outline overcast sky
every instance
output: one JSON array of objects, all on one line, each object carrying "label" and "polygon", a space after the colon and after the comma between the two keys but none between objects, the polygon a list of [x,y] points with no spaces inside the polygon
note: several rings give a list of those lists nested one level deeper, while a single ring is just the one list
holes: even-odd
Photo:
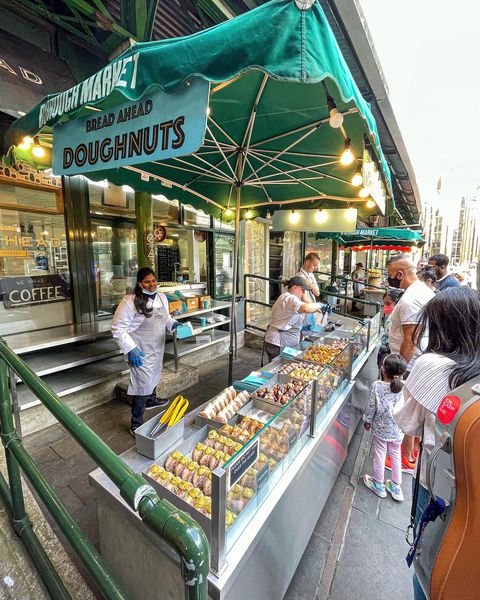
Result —
[{"label": "overcast sky", "polygon": [[454,3],[443,0],[360,0],[388,84],[391,102],[417,176],[422,202],[435,196],[437,179],[442,176],[455,197],[475,190],[480,182],[480,2],[472,0],[458,0]]}]

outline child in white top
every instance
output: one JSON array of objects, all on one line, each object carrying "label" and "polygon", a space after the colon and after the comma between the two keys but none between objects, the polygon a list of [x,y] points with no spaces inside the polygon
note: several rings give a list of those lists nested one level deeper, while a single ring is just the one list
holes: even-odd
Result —
[{"label": "child in white top", "polygon": [[[363,416],[364,426],[367,431],[372,430],[374,454],[373,465],[373,477],[367,474],[363,475],[363,481],[368,488],[381,498],[386,497],[388,491],[396,501],[400,501],[404,499],[401,487],[402,478],[401,461],[401,443],[404,435],[392,417],[393,410],[403,399],[402,390],[403,386],[402,377],[407,368],[407,364],[403,357],[397,354],[390,354],[385,357],[381,367],[382,381],[374,382],[371,389],[368,403]],[[385,461],[387,453],[391,456],[392,479],[384,482]]]}]

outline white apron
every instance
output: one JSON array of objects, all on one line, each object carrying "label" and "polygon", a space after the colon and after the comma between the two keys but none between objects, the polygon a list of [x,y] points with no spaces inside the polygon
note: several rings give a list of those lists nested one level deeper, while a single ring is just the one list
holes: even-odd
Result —
[{"label": "white apron", "polygon": [[140,367],[135,367],[130,364],[130,382],[127,393],[136,396],[144,396],[152,394],[159,382],[161,377],[163,360],[165,345],[167,314],[163,306],[153,309],[151,316],[146,316],[141,325],[134,331],[129,334],[138,347],[145,355],[142,359],[143,365]]},{"label": "white apron", "polygon": [[291,327],[287,330],[281,330],[275,327],[270,324],[267,329],[269,335],[266,333],[265,337],[267,342],[277,346],[282,350],[286,347],[294,347],[301,343],[301,329],[304,324],[304,314],[296,314],[291,319],[289,323]]}]

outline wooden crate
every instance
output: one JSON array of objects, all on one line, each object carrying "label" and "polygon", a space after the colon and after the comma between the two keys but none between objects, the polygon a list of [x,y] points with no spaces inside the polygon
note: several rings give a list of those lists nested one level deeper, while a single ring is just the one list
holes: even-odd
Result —
[{"label": "wooden crate", "polygon": [[171,314],[177,310],[183,311],[182,310],[182,301],[169,301],[169,313]]},{"label": "wooden crate", "polygon": [[191,297],[193,298],[188,298],[186,299],[187,307],[189,311],[196,310],[199,308],[199,297]]}]

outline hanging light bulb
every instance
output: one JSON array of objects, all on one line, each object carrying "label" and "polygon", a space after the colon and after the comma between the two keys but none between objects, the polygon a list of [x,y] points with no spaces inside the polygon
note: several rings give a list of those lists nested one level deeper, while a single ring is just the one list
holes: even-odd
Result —
[{"label": "hanging light bulb", "polygon": [[269,210],[268,210],[266,214],[266,218],[267,220],[271,220],[272,216]]},{"label": "hanging light bulb", "polygon": [[211,114],[211,109],[209,105],[206,110],[206,114],[208,118]]},{"label": "hanging light bulb", "polygon": [[33,139],[35,145],[33,146],[32,151],[32,155],[35,157],[40,159],[45,157],[46,153],[45,154],[45,149],[40,145],[38,136]]},{"label": "hanging light bulb", "polygon": [[355,159],[355,157],[351,148],[351,142],[350,138],[346,138],[344,150],[340,158],[340,161],[342,165],[347,166],[351,164]]},{"label": "hanging light bulb", "polygon": [[369,196],[369,192],[366,188],[362,187],[359,192],[359,196],[362,198],[367,198]]},{"label": "hanging light bulb", "polygon": [[343,123],[344,118],[343,114],[339,112],[333,99],[331,96],[327,96],[327,103],[330,115],[329,120],[329,125],[333,128],[339,128]]},{"label": "hanging light bulb", "polygon": [[252,219],[253,215],[253,212],[251,210],[247,210],[245,213],[245,218],[248,220]]},{"label": "hanging light bulb", "polygon": [[348,221],[356,221],[357,215],[357,209],[353,208],[354,207],[349,207],[346,211],[346,212],[345,216]]},{"label": "hanging light bulb", "polygon": [[224,212],[224,216],[228,218],[229,218],[233,215],[233,211],[229,208],[227,207]]},{"label": "hanging light bulb", "polygon": [[327,211],[323,210],[324,209],[319,209],[316,214],[315,217],[316,222],[320,224],[321,224],[325,223],[328,219],[328,215]]},{"label": "hanging light bulb", "polygon": [[366,204],[366,207],[372,209],[370,208],[374,208],[376,205],[373,199],[369,199]]},{"label": "hanging light bulb", "polygon": [[300,218],[300,214],[297,211],[293,210],[292,210],[290,215],[289,218],[289,219],[292,224],[296,224],[298,223]]},{"label": "hanging light bulb", "polygon": [[352,185],[357,186],[361,186],[363,182],[363,178],[361,173],[358,169],[351,180]]},{"label": "hanging light bulb", "polygon": [[30,147],[34,142],[34,140],[29,136],[25,136],[22,141],[18,146],[20,149],[24,150],[28,150]]}]

